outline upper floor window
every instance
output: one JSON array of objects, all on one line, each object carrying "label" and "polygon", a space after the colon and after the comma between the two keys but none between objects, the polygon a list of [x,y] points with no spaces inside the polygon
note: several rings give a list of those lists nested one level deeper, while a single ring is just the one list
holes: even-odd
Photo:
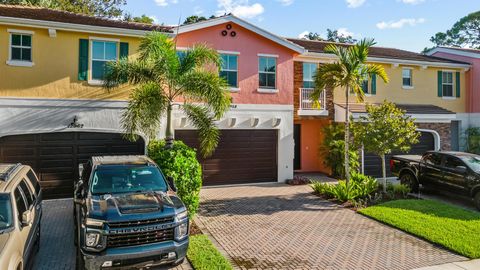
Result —
[{"label": "upper floor window", "polygon": [[10,35],[10,39],[9,58],[6,64],[17,66],[26,66],[30,67],[33,66],[32,57],[32,38],[33,32],[31,31],[17,30],[13,30],[9,29]]},{"label": "upper floor window", "polygon": [[403,70],[402,68],[402,86],[405,88],[411,88],[413,86],[412,79],[412,69],[408,68],[404,68]]},{"label": "upper floor window", "polygon": [[315,63],[303,63],[303,88],[314,88],[314,78],[318,65]]},{"label": "upper floor window", "polygon": [[224,78],[227,82],[230,87],[234,88],[238,88],[238,55],[228,54],[221,54],[222,65],[221,66],[220,76]]},{"label": "upper floor window", "polygon": [[445,97],[454,97],[454,92],[453,90],[454,86],[453,77],[453,72],[445,71],[443,72],[442,73],[442,96]]},{"label": "upper floor window", "polygon": [[363,80],[361,84],[361,87],[364,93],[367,94],[371,94],[371,92],[369,86],[369,80],[367,79],[365,80]]},{"label": "upper floor window", "polygon": [[112,61],[116,61],[118,58],[118,43],[111,41],[107,41],[94,40],[92,43],[91,72],[91,79],[93,80],[100,81],[104,79],[107,69],[107,63]]},{"label": "upper floor window", "polygon": [[259,59],[259,88],[275,89],[276,87],[276,58],[274,57],[270,57],[260,56]]}]

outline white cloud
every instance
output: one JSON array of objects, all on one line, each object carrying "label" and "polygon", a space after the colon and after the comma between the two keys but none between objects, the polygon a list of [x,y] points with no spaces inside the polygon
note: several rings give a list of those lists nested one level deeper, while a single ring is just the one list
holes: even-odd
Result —
[{"label": "white cloud", "polygon": [[352,32],[348,31],[348,29],[346,28],[339,28],[338,30],[337,28],[338,35],[341,36],[345,37],[352,36],[352,37],[356,35]]},{"label": "white cloud", "polygon": [[295,0],[276,0],[279,2],[284,6],[288,6],[294,3]]},{"label": "white cloud", "polygon": [[310,33],[310,31],[306,31],[308,30],[301,32],[298,36],[298,38],[303,38]]},{"label": "white cloud", "polygon": [[426,0],[398,0],[396,1],[400,1],[406,4],[410,4],[415,5],[423,2]]},{"label": "white cloud", "polygon": [[367,0],[346,0],[347,3],[349,8],[356,8],[362,6],[365,2]]},{"label": "white cloud", "polygon": [[426,19],[422,18],[417,18],[419,19],[411,18],[404,18],[397,21],[391,21],[387,22],[383,21],[376,24],[377,28],[382,29],[399,29],[405,26],[415,26],[418,24],[424,23]]},{"label": "white cloud", "polygon": [[178,2],[178,0],[154,0],[157,5],[160,6],[166,6],[170,4],[177,4]]},{"label": "white cloud", "polygon": [[264,12],[264,7],[259,3],[249,4],[249,0],[217,0],[217,4],[219,9],[216,13],[218,15],[222,15],[226,13],[231,13],[238,17],[245,18],[253,18],[260,15]]},{"label": "white cloud", "polygon": [[150,17],[152,19],[155,24],[159,24],[160,23],[157,17],[153,15],[147,17]]}]

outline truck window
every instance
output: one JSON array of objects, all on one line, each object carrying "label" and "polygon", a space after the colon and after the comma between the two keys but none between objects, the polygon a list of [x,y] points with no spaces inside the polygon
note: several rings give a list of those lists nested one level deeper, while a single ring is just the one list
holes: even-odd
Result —
[{"label": "truck window", "polygon": [[455,157],[453,157],[447,156],[445,162],[445,167],[450,168],[456,168],[458,166],[465,166],[465,164],[459,159]]},{"label": "truck window", "polygon": [[20,183],[20,188],[22,189],[23,193],[24,194],[27,201],[27,208],[29,209],[30,207],[33,203],[35,199],[30,189],[27,185],[24,178]]},{"label": "truck window", "polygon": [[33,172],[32,170],[29,170],[27,174],[27,176],[31,182],[35,189],[36,196],[37,195],[38,195],[40,191],[41,188],[37,178]]},{"label": "truck window", "polygon": [[16,205],[18,216],[19,221],[21,222],[23,213],[27,210],[27,206],[24,199],[20,189],[21,188],[17,187],[14,192],[14,194]]},{"label": "truck window", "polygon": [[427,154],[423,159],[426,164],[437,166],[440,166],[441,164],[442,159],[441,155],[433,153],[429,154]]},{"label": "truck window", "polygon": [[12,226],[13,224],[13,219],[11,202],[9,194],[4,193],[0,193],[0,230],[4,230]]}]

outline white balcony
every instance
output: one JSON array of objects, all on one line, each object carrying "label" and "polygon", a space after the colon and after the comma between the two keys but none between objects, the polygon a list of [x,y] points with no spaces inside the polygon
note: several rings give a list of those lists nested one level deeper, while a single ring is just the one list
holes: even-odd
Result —
[{"label": "white balcony", "polygon": [[328,115],[328,112],[326,104],[326,95],[325,90],[321,93],[318,104],[315,104],[310,98],[310,97],[314,90],[313,88],[300,88],[299,95],[300,95],[299,100],[299,108],[297,112],[298,116],[324,116]]}]

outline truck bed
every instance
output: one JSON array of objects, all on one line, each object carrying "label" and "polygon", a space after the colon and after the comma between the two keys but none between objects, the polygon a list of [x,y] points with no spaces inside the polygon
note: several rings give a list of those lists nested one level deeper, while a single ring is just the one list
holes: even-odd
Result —
[{"label": "truck bed", "polygon": [[422,157],[421,155],[396,155],[391,158],[393,159],[399,159],[397,160],[407,161],[420,162]]}]

